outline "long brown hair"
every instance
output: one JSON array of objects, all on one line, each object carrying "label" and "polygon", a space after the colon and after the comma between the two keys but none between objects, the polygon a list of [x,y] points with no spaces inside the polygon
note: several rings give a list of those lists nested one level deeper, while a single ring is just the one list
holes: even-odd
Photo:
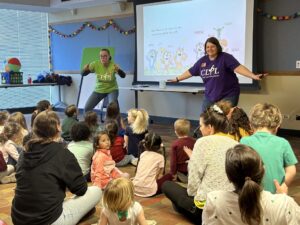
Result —
[{"label": "long brown hair", "polygon": [[[245,145],[239,144],[234,147],[229,149],[226,154],[226,158],[225,167],[227,176],[229,180],[233,183],[238,194],[238,201],[241,214],[241,218],[244,223],[251,225],[257,225],[261,223],[262,215],[262,208],[260,203],[261,193],[262,189],[261,184],[264,174],[264,170],[263,163],[258,153],[251,148]],[[249,204],[249,199],[251,199],[251,204]]]},{"label": "long brown hair", "polygon": [[34,120],[32,131],[33,131],[33,134],[30,140],[26,143],[25,148],[27,151],[29,150],[31,145],[36,143],[45,144],[55,141],[53,140],[58,137],[60,130],[59,132],[60,121],[58,116],[54,111],[50,111],[46,110],[47,111],[40,112],[36,117]]}]

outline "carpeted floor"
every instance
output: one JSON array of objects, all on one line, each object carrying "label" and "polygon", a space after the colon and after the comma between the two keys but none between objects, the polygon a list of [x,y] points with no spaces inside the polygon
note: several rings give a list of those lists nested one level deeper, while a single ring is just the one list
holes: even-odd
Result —
[{"label": "carpeted floor", "polygon": [[[158,195],[158,196],[150,198],[143,198],[137,197],[136,200],[140,202],[144,208],[145,212],[146,219],[156,220],[158,225],[186,225],[191,224],[183,217],[174,211],[172,208],[171,202],[162,195]],[[11,203],[14,193],[15,184],[0,184],[0,219],[6,222],[7,225],[12,225],[11,218],[10,219]],[[169,151],[170,143],[176,138],[173,129],[173,125],[165,125],[151,124],[149,129],[156,132],[161,135],[167,150]],[[299,171],[293,183],[289,189],[289,193],[300,205],[300,173]],[[79,223],[81,225],[87,225],[92,224],[97,222],[99,218],[101,207],[99,203],[96,208],[96,212],[92,215]],[[298,160],[300,159],[300,137],[286,137],[290,142],[297,156]],[[121,170],[129,173],[133,176],[134,175],[135,167],[131,166],[126,166],[128,167],[121,168]],[[297,165],[297,170],[300,171],[300,164]],[[167,163],[167,170],[169,169],[169,165]]]}]

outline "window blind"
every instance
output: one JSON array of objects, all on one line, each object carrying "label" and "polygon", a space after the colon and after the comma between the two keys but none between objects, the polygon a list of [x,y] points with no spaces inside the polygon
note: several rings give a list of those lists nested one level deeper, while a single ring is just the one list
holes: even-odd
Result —
[{"label": "window blind", "polygon": [[[32,79],[36,79],[37,74],[43,71],[49,71],[48,22],[48,14],[39,12],[23,11],[16,10],[0,9],[0,59],[2,63],[1,67],[1,71],[4,71],[5,61],[11,57],[15,57],[19,59],[22,66],[20,71],[23,72],[23,82],[27,83],[28,75],[31,75]],[[0,89],[0,109],[18,108],[22,108],[31,106],[35,106],[37,102],[43,99],[51,100],[51,87],[47,86],[42,87],[3,88]]]}]

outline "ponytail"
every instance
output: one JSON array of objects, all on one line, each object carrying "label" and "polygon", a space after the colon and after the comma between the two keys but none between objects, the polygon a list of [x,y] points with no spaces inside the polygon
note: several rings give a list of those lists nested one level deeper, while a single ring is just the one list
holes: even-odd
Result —
[{"label": "ponytail", "polygon": [[136,111],[136,115],[134,115],[135,119],[132,125],[131,126],[134,134],[140,134],[146,131],[148,127],[149,116],[146,110],[142,109],[140,109]]},{"label": "ponytail", "polygon": [[[250,177],[245,177],[245,182],[242,188],[239,193],[238,201],[241,214],[242,221],[247,224],[252,225],[257,225],[261,223],[261,219],[262,209],[260,202],[262,187],[254,181],[252,181]],[[249,199],[251,199],[251,204],[249,204]]]},{"label": "ponytail", "polygon": [[[262,218],[262,208],[260,203],[261,199],[261,193],[262,191],[261,184],[264,174],[264,169],[262,161],[258,153],[251,148],[245,145],[239,144],[231,148],[227,151],[226,156],[225,168],[227,176],[230,182],[232,182],[238,194],[238,202],[241,214],[241,218],[243,222],[249,225],[260,225]],[[249,204],[249,199],[251,199],[251,204]]]}]

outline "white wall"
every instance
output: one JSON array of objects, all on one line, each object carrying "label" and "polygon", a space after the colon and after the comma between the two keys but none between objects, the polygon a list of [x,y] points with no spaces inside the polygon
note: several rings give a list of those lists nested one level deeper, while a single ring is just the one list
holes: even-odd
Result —
[{"label": "white wall", "polygon": [[120,17],[128,15],[133,15],[133,4],[131,3],[126,3],[126,6],[124,11],[118,10],[118,5],[116,4],[100,6],[98,6],[90,8],[85,8],[77,9],[76,14],[74,14],[71,10],[63,12],[51,13],[49,15],[49,24],[64,23],[78,21],[82,20],[86,21],[90,21],[94,20],[98,18],[107,17]]},{"label": "white wall", "polygon": [[[300,76],[291,76],[284,74],[277,76],[268,75],[261,83],[262,89],[259,91],[251,93],[241,93],[239,105],[248,112],[253,105],[259,102],[267,102],[275,104],[279,106],[283,114],[288,115],[290,119],[284,119],[282,126],[282,128],[299,130],[300,126],[300,121],[296,121],[295,118],[296,114],[300,116],[300,104],[298,98],[300,98]],[[146,92],[139,92],[139,107],[145,108],[149,113],[151,115],[157,116],[178,118],[179,117],[185,117],[189,119],[198,120],[199,112],[202,99],[202,95],[197,95],[182,93]],[[80,18],[84,18],[111,17],[133,13],[132,5],[127,3],[126,11],[118,14],[113,12],[110,6],[96,7],[92,9],[80,9],[76,15],[56,13],[49,16],[49,22],[52,23],[65,22]],[[68,104],[76,103],[77,99],[80,80],[80,74],[73,75],[73,83],[71,87],[63,86],[62,91],[63,101]],[[122,90],[121,88],[119,98],[121,112],[125,113],[129,109],[134,107],[134,92],[129,90]],[[125,79],[119,79],[119,87],[127,87],[131,85],[133,77],[132,75],[128,75]]]}]

